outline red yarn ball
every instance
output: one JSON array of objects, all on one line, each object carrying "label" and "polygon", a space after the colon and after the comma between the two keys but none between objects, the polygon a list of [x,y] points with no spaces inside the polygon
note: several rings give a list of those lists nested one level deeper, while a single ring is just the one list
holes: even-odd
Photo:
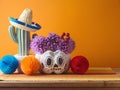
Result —
[{"label": "red yarn ball", "polygon": [[74,73],[79,74],[83,74],[87,71],[89,67],[89,63],[87,59],[83,56],[76,56],[71,60],[70,65],[71,69]]}]

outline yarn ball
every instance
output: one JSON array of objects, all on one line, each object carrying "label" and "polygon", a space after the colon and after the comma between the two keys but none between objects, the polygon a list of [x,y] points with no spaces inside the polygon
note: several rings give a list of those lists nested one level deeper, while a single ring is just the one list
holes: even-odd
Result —
[{"label": "yarn ball", "polygon": [[71,60],[70,65],[71,69],[74,73],[79,74],[83,74],[87,72],[85,71],[87,71],[89,67],[89,63],[87,59],[88,58],[86,58],[83,56],[76,56]]},{"label": "yarn ball", "polygon": [[35,74],[40,70],[41,66],[39,61],[33,56],[29,56],[24,58],[23,59],[21,62],[21,66],[20,64],[21,70],[22,70],[24,74],[28,75],[32,75]]},{"label": "yarn ball", "polygon": [[10,74],[14,72],[17,68],[19,64],[17,59],[15,57],[11,55],[7,55],[3,57],[0,61],[0,68],[2,72],[6,74]]}]

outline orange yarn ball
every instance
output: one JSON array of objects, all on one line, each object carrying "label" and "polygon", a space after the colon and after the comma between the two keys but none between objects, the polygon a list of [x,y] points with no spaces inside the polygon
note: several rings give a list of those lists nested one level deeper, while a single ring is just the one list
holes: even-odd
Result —
[{"label": "orange yarn ball", "polygon": [[41,67],[40,63],[36,58],[32,56],[30,56],[23,58],[23,60],[21,62],[21,70],[22,70],[24,74],[28,75],[32,75],[37,73],[40,69]]}]

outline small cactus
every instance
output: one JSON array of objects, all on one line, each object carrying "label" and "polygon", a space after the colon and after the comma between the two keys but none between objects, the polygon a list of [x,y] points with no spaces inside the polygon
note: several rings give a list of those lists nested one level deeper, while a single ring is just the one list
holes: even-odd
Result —
[{"label": "small cactus", "polygon": [[14,26],[10,25],[9,28],[8,28],[11,39],[15,42],[18,43],[18,55],[22,56],[29,55],[30,43],[30,32],[23,30],[22,30],[19,28],[15,28]]},{"label": "small cactus", "polygon": [[[29,55],[30,43],[30,32],[31,31],[27,30],[29,28],[26,28],[26,30],[20,29],[22,28],[15,26],[17,27],[13,26],[13,24],[9,26],[8,30],[11,38],[14,42],[18,43],[18,55],[20,56],[24,56]],[[21,14],[18,19],[18,21],[24,22],[26,24],[30,24],[28,25],[32,24],[32,10],[28,8],[24,9],[24,10]],[[37,30],[41,28],[40,27],[38,28],[37,29]]]}]

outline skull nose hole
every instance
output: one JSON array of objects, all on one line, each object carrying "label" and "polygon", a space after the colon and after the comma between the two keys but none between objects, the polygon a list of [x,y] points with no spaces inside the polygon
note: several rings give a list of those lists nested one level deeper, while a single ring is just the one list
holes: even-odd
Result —
[{"label": "skull nose hole", "polygon": [[56,65],[55,63],[54,67],[58,67],[57,63]]}]

